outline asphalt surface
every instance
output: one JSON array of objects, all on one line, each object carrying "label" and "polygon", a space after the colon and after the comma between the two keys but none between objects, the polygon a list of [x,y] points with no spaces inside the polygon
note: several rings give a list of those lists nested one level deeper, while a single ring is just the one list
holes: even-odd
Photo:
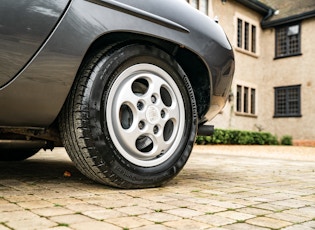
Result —
[{"label": "asphalt surface", "polygon": [[177,229],[234,229],[238,230],[255,229],[270,229],[303,230],[315,229],[315,148],[306,147],[248,146],[196,146],[187,164],[180,174],[165,186],[160,188],[137,190],[125,190],[112,188],[95,183],[81,175],[69,159],[63,148],[58,148],[51,152],[42,151],[33,157],[23,162],[0,162],[0,230],[15,229],[90,229],[123,230],[132,229],[136,230]]}]

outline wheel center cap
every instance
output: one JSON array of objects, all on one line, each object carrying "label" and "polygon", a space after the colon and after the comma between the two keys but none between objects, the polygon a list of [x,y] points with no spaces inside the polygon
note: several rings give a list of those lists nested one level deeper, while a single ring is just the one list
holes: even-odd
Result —
[{"label": "wheel center cap", "polygon": [[156,124],[159,121],[160,117],[160,113],[157,107],[153,106],[149,106],[146,112],[146,117],[148,121],[152,124]]}]

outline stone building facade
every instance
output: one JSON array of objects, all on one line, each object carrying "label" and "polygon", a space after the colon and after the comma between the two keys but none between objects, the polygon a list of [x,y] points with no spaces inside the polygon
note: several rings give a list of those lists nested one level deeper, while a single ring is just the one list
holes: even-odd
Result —
[{"label": "stone building facade", "polygon": [[236,68],[234,81],[231,90],[229,101],[223,110],[211,123],[218,128],[263,131],[271,132],[279,137],[290,134],[295,141],[315,140],[315,96],[315,0],[298,0],[294,1],[270,0],[186,0],[202,12],[213,18],[217,17],[220,25],[224,28],[235,50]]}]

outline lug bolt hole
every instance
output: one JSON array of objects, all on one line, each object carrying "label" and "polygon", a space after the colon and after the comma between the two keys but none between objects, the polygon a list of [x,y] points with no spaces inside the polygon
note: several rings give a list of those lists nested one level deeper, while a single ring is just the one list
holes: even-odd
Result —
[{"label": "lug bolt hole", "polygon": [[145,122],[144,121],[140,121],[138,124],[138,128],[141,130],[143,130],[145,127]]},{"label": "lug bolt hole", "polygon": [[139,111],[143,110],[144,106],[144,103],[141,101],[140,100],[137,104],[137,107]]},{"label": "lug bolt hole", "polygon": [[164,110],[161,110],[161,117],[162,119],[165,118],[166,114]]},{"label": "lug bolt hole", "polygon": [[159,128],[156,124],[156,126],[154,126],[153,130],[154,134],[157,134],[159,132]]},{"label": "lug bolt hole", "polygon": [[155,95],[152,95],[151,97],[151,101],[154,105],[157,101],[157,99]]}]

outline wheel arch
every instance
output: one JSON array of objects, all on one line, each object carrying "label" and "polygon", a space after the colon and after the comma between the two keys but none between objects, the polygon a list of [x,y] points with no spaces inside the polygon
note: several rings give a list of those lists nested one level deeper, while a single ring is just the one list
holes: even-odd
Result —
[{"label": "wheel arch", "polygon": [[[193,88],[196,100],[199,120],[206,114],[206,113],[210,105],[211,89],[212,84],[211,79],[211,74],[204,62],[194,53],[190,50],[175,43],[158,38],[144,35],[126,32],[115,32],[113,33],[105,34],[94,41],[87,50],[81,62],[81,64],[76,74],[77,75],[84,64],[95,52],[106,47],[116,45],[120,43],[125,43],[126,45],[137,42],[140,43],[144,43],[153,45],[163,50],[175,58],[175,59],[183,69],[187,75]],[[27,128],[23,129],[14,129],[14,133],[16,133],[25,136],[32,136],[37,137],[43,140],[48,140],[54,143],[53,146],[63,146],[60,139],[60,134],[58,128],[58,122],[61,112],[61,110],[52,124],[41,132]]]},{"label": "wheel arch", "polygon": [[140,34],[128,32],[113,32],[111,33],[102,35],[91,44],[86,53],[81,64],[81,67],[89,57],[98,50],[103,48],[107,46],[111,46],[122,43],[125,43],[126,45],[137,42],[140,43],[144,43],[153,45],[163,50],[175,58],[187,75],[189,79],[194,91],[197,104],[198,116],[201,119],[206,113],[210,105],[212,85],[211,79],[212,79],[211,73],[210,71],[200,57],[190,50],[189,49],[174,42],[169,41],[156,37]]}]

